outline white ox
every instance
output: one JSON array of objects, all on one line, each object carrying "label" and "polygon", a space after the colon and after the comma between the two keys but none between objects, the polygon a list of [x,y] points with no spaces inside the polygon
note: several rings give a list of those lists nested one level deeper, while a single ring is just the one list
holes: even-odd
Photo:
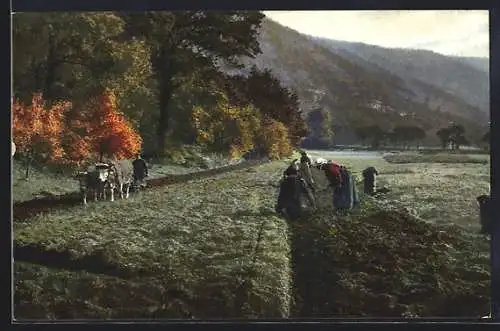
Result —
[{"label": "white ox", "polygon": [[96,163],[95,165],[88,168],[87,171],[79,172],[74,177],[79,181],[80,187],[80,192],[82,196],[84,206],[87,205],[87,197],[90,192],[93,192],[94,197],[94,201],[97,201],[99,197],[105,199],[105,188],[110,174],[109,169],[109,165],[104,163]]},{"label": "white ox", "polygon": [[[109,175],[107,181],[110,192],[110,200],[114,202],[114,190],[117,189],[120,194],[120,199],[127,199],[129,196],[130,187],[134,182],[134,170],[133,165],[131,160],[120,160],[118,161],[111,161],[108,166]],[[125,197],[124,194],[124,188],[125,190]]]}]

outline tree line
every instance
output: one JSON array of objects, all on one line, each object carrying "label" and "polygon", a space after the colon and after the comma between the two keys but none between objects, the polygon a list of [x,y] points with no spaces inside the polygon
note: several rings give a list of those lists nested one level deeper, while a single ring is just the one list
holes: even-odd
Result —
[{"label": "tree line", "polygon": [[[93,13],[19,13],[13,17],[14,89],[14,140],[20,152],[43,160],[75,165],[91,155],[97,159],[107,153],[121,158],[140,150],[164,158],[170,150],[183,144],[199,144],[206,150],[225,153],[238,157],[251,150],[259,149],[274,159],[289,154],[307,133],[295,92],[282,86],[277,78],[268,70],[243,68],[239,62],[240,57],[254,57],[261,52],[257,35],[264,14],[254,11],[187,11],[183,12],[153,12],[131,13],[99,12]],[[37,136],[26,134],[35,121],[40,129]],[[101,122],[106,116],[104,109],[113,114],[115,120]],[[51,153],[40,146],[51,145]],[[66,134],[56,134],[57,129]],[[115,133],[106,135],[105,130]]]},{"label": "tree line", "polygon": [[[399,147],[404,149],[408,149],[412,146],[419,147],[427,135],[425,130],[417,126],[409,125],[402,125],[394,127],[391,131],[384,131],[379,125],[372,125],[370,126],[358,127],[355,131],[357,136],[363,144],[367,144],[374,149],[389,145],[395,147]],[[463,125],[456,123],[451,123],[448,127],[439,129],[436,134],[440,141],[442,149],[448,149],[457,150],[461,147],[471,145],[466,136],[466,131]],[[489,131],[484,134],[480,142],[489,146]]]}]

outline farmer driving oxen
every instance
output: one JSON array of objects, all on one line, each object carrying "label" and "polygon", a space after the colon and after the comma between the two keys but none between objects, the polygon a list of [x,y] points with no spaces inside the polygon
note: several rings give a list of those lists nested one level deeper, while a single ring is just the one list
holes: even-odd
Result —
[{"label": "farmer driving oxen", "polygon": [[137,154],[137,155],[136,159],[132,162],[133,168],[134,186],[139,188],[143,188],[147,185],[145,180],[147,176],[148,178],[148,169],[147,165],[145,161],[141,156],[141,154]]}]

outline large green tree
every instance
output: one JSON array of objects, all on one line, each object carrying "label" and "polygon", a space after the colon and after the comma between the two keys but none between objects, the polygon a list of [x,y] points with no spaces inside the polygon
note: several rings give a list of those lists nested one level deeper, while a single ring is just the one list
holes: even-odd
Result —
[{"label": "large green tree", "polygon": [[439,139],[441,143],[442,148],[444,149],[448,146],[450,142],[450,138],[451,134],[450,130],[447,126],[447,128],[443,128],[439,129],[436,133],[436,135]]},{"label": "large green tree", "polygon": [[309,128],[311,132],[311,138],[314,140],[318,140],[325,144],[325,147],[329,147],[332,145],[334,136],[333,127],[333,122],[331,112],[324,108],[320,108],[309,112],[308,117],[308,122]]},{"label": "large green tree", "polygon": [[23,100],[30,101],[32,92],[42,92],[45,100],[51,102],[57,99],[70,99],[74,102],[85,101],[91,96],[101,93],[105,87],[116,88],[117,94],[127,91],[141,91],[141,87],[147,85],[142,81],[150,75],[150,67],[147,50],[142,42],[119,40],[120,36],[123,32],[124,22],[118,15],[109,12],[97,13],[21,13],[14,15],[13,23],[14,83],[14,93]]},{"label": "large green tree", "polygon": [[456,123],[451,123],[448,127],[439,129],[436,134],[438,136],[442,143],[443,148],[446,148],[447,145],[451,144],[451,148],[456,150],[460,149],[460,147],[464,145],[468,145],[469,143],[465,136],[465,129],[463,125]]},{"label": "large green tree", "polygon": [[396,126],[393,130],[391,134],[392,139],[403,146],[403,148],[407,147],[411,142],[416,142],[417,148],[421,142],[426,136],[425,131],[419,127],[411,125],[403,125],[399,126]]},{"label": "large green tree", "polygon": [[261,52],[257,38],[260,25],[264,15],[259,12],[236,11],[226,12],[191,11],[182,12],[154,12],[121,14],[126,23],[126,35],[131,38],[136,37],[142,38],[148,45],[155,78],[158,84],[158,96],[159,112],[157,128],[157,149],[160,154],[164,154],[164,148],[171,119],[169,104],[176,90],[193,77],[192,73],[197,72],[201,74],[211,75],[219,65],[237,66],[238,57],[245,56],[253,57]]},{"label": "large green tree", "polygon": [[387,137],[387,133],[378,125],[368,125],[370,126],[358,127],[355,132],[357,136],[364,142],[369,141],[372,149],[376,149],[380,147],[383,142]]}]

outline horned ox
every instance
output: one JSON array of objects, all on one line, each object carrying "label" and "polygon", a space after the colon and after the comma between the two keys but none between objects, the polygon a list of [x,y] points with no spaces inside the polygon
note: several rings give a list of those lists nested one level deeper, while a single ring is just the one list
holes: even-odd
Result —
[{"label": "horned ox", "polygon": [[94,201],[97,201],[99,197],[105,199],[105,188],[110,174],[109,169],[109,165],[104,163],[96,163],[96,164],[88,168],[87,171],[78,172],[75,177],[79,182],[80,188],[80,192],[82,196],[84,206],[87,205],[87,197],[90,192],[92,192],[94,196]]},{"label": "horned ox", "polygon": [[[107,185],[109,189],[110,193],[110,201],[114,201],[114,190],[117,189],[120,194],[121,199],[128,199],[131,185],[133,185],[134,181],[134,169],[131,160],[120,160],[118,161],[113,161],[109,162],[108,169],[108,176]],[[124,194],[124,188],[125,190],[125,197]]]}]

